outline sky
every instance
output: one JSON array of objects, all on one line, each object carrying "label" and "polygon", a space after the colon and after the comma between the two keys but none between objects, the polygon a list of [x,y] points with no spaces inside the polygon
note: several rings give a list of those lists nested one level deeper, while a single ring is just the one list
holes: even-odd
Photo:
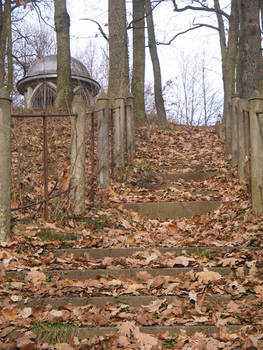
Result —
[{"label": "sky", "polygon": [[[188,61],[188,69],[194,72],[196,64],[204,55],[205,61],[206,75],[210,85],[218,91],[219,98],[222,100],[222,73],[221,58],[218,31],[206,28],[202,28],[187,33],[178,37],[169,45],[158,45],[158,51],[161,69],[163,87],[169,82],[178,82],[182,74],[182,68]],[[108,0],[67,0],[67,6],[71,21],[70,33],[71,35],[71,55],[85,62],[85,57],[83,57],[83,53],[92,46],[96,48],[97,61],[98,66],[107,47],[107,43],[100,33],[96,24],[82,19],[90,18],[100,23],[107,35],[108,29]],[[163,1],[154,11],[154,19],[156,36],[157,42],[167,42],[177,33],[187,30],[194,23],[207,23],[217,26],[216,19],[214,14],[199,11],[175,12],[171,1]],[[146,53],[146,85],[153,84],[153,75],[152,66],[149,53],[147,48]],[[127,0],[128,23],[132,20],[132,0]],[[129,56],[132,57],[132,30],[129,31]],[[177,0],[178,7],[188,4],[192,4],[192,0]],[[226,11],[230,10],[226,6],[230,0],[220,0],[220,4]],[[170,87],[170,99],[174,99],[172,90]],[[177,95],[180,94],[180,88],[177,87]],[[214,0],[207,0],[212,5]],[[51,22],[54,14],[50,13]]]},{"label": "sky", "polygon": [[[218,80],[218,84],[221,85],[221,60],[218,36],[217,31],[209,29],[202,28],[178,37],[170,46],[158,45],[158,52],[162,71],[163,83],[176,75],[178,71],[178,62],[180,62],[182,55],[195,58],[194,57],[205,52],[207,57],[208,68],[214,76],[214,81]],[[97,21],[102,25],[103,29],[107,32],[107,0],[92,0],[88,1],[82,0],[78,0],[78,5],[76,8],[76,0],[68,0],[68,8],[71,18],[71,33],[72,37],[71,46],[73,56],[85,47],[89,41],[94,42],[100,48],[105,47],[106,41],[100,35],[96,38],[99,33],[97,25],[88,21],[80,20],[83,18],[91,18]],[[215,24],[214,20],[216,16],[190,12],[178,13],[174,12],[171,2],[167,2],[158,6],[154,13],[155,28],[157,40],[161,42],[169,41],[176,33],[183,31],[190,27],[193,21],[197,23],[204,21]],[[148,54],[147,53],[146,74],[146,79],[152,80],[152,69]],[[127,7],[128,13],[131,13],[131,1],[127,1]],[[132,39],[130,34],[130,43]]]}]

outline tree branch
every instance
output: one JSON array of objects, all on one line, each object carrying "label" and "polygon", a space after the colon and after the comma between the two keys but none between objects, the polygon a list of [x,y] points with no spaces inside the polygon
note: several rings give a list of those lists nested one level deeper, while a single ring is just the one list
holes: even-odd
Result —
[{"label": "tree branch", "polygon": [[178,8],[174,0],[172,0],[175,5],[174,10],[176,12],[182,12],[187,10],[202,11],[218,13],[222,15],[228,19],[229,21],[230,17],[226,12],[225,12],[220,9],[221,10],[216,10],[215,8],[211,8],[207,6],[203,5],[201,7],[197,7],[189,5],[186,6],[182,8]]},{"label": "tree branch", "polygon": [[99,30],[102,35],[107,42],[109,41],[109,40],[106,34],[103,30],[103,29],[99,23],[99,22],[96,21],[92,19],[88,18],[82,18],[79,20],[85,20],[90,21],[96,24],[97,24]]},{"label": "tree branch", "polygon": [[[153,5],[151,9],[151,13],[153,12],[155,8],[163,2],[163,0],[154,1],[156,2],[156,5]],[[127,29],[127,30],[130,29],[134,28],[133,27],[134,20],[133,22],[133,20],[128,24]],[[145,16],[144,16],[141,18],[137,19],[136,23],[137,22],[138,22],[148,17],[147,16],[146,14]]]},{"label": "tree branch", "polygon": [[208,24],[194,24],[194,27],[189,28],[186,30],[182,32],[178,33],[167,42],[158,42],[155,44],[160,45],[170,45],[175,39],[181,35],[182,35],[190,31],[201,28],[202,27],[206,27],[219,31],[219,28],[216,27]]}]

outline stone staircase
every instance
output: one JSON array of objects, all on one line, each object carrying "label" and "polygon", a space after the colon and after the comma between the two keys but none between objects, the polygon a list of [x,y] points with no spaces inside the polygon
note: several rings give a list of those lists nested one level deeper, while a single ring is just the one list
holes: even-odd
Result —
[{"label": "stone staircase", "polygon": [[[64,343],[74,336],[80,339],[89,339],[89,349],[113,349],[117,348],[138,349],[256,349],[261,344],[259,335],[263,329],[263,248],[258,246],[190,246],[165,247],[165,241],[163,246],[110,248],[56,248],[55,244],[32,253],[39,265],[44,266],[43,270],[36,267],[30,270],[21,268],[7,273],[7,281],[10,287],[10,296],[19,309],[29,313],[38,325],[33,330],[43,342],[45,329],[48,323],[63,322],[70,324]],[[171,202],[123,203],[125,209],[136,211],[141,215],[158,220],[175,219],[179,217],[188,218],[217,210],[222,203],[217,198],[218,191],[215,189],[204,193],[213,199],[208,200]],[[182,172],[189,165],[182,161],[179,167],[162,167],[160,173],[151,174],[157,181],[144,184],[145,188],[150,188],[154,192],[165,191],[172,186],[191,188],[191,181],[197,182],[204,181],[216,175],[216,171],[205,171],[199,166],[190,165],[191,171]],[[8,334],[10,341],[21,336],[16,330]],[[191,347],[191,339],[197,339],[200,347]],[[245,347],[243,339],[248,339],[246,344],[252,347]],[[92,342],[93,337],[99,337],[96,341]],[[28,329],[25,322],[24,331]]]}]

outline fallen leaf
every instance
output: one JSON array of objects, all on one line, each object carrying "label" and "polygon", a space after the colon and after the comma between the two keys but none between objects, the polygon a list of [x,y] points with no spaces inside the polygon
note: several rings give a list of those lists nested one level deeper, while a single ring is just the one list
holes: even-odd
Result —
[{"label": "fallen leaf", "polygon": [[125,321],[127,322],[123,322],[118,328],[118,332],[120,336],[130,337],[133,332],[134,332],[135,326],[135,322],[133,321]]},{"label": "fallen leaf", "polygon": [[35,270],[31,271],[27,274],[27,279],[30,280],[31,280],[34,285],[38,285],[46,281],[46,275],[42,272]]},{"label": "fallen leaf", "polygon": [[228,312],[229,311],[231,313],[239,313],[241,312],[240,308],[238,304],[232,300],[227,304],[226,308]]},{"label": "fallen leaf", "polygon": [[9,321],[12,321],[16,319],[17,317],[18,312],[15,311],[11,309],[5,308],[1,311],[1,312],[5,319]]},{"label": "fallen leaf", "polygon": [[197,300],[197,293],[193,291],[191,291],[190,290],[189,295],[190,302],[195,302],[196,304]]},{"label": "fallen leaf", "polygon": [[27,307],[23,309],[19,314],[19,316],[20,316],[25,319],[32,315],[32,309],[31,307]]},{"label": "fallen leaf", "polygon": [[140,280],[145,281],[147,281],[152,278],[152,275],[146,271],[140,271],[136,273],[136,277]]},{"label": "fallen leaf", "polygon": [[146,350],[151,350],[154,346],[158,345],[158,339],[154,337],[149,334],[143,333],[141,333],[138,327],[136,327],[133,333],[135,338],[142,347],[141,348],[141,349]]},{"label": "fallen leaf", "polygon": [[66,343],[59,343],[55,344],[55,349],[58,350],[74,350],[74,349],[70,344]]},{"label": "fallen leaf", "polygon": [[194,262],[195,260],[196,259],[186,257],[184,256],[179,256],[175,258],[174,261],[174,265],[184,265],[182,266],[187,267],[191,261]]},{"label": "fallen leaf", "polygon": [[210,282],[216,281],[222,278],[221,274],[217,273],[219,272],[209,271],[204,271],[200,272],[197,272],[196,275],[198,279],[199,283],[204,283],[206,284]]}]

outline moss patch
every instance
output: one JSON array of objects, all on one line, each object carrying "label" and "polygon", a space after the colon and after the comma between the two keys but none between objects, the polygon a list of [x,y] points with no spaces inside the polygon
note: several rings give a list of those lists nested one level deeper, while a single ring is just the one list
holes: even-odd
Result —
[{"label": "moss patch", "polygon": [[44,229],[40,229],[36,236],[40,239],[46,241],[63,241],[76,240],[77,238],[77,236],[75,234],[67,232],[57,232],[50,229],[46,229],[42,228]]},{"label": "moss patch", "polygon": [[103,231],[105,227],[112,227],[112,226],[114,223],[114,218],[110,216],[104,215],[96,215],[85,218],[85,222],[89,228],[93,229],[95,231],[99,231],[99,232]]}]

